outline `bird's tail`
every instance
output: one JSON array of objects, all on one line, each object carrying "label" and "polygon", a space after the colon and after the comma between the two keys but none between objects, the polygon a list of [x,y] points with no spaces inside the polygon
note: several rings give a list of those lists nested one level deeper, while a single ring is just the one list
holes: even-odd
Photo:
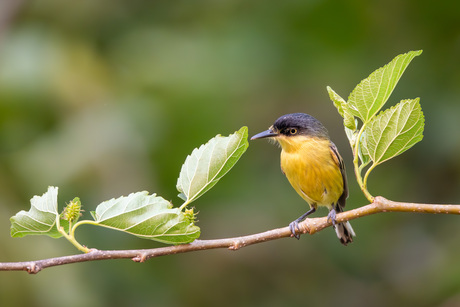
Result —
[{"label": "bird's tail", "polygon": [[[356,236],[356,235],[351,225],[348,221],[344,222],[338,223],[334,226],[334,228],[339,239],[342,244],[346,246],[349,243],[353,242],[353,238],[351,237]],[[339,206],[335,206],[335,211],[338,213],[343,212],[342,208]]]}]

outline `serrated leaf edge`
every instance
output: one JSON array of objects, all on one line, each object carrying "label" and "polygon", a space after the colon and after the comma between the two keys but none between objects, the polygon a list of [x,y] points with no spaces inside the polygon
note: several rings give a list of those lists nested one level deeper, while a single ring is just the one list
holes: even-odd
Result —
[{"label": "serrated leaf edge", "polygon": [[[201,189],[197,191],[193,197],[189,198],[191,186],[193,185],[189,184],[188,192],[183,190],[183,185],[184,184],[180,183],[180,192],[187,197],[183,206],[182,207],[186,204],[190,203],[202,195],[203,190],[204,190],[213,183],[215,183],[221,179],[225,174],[220,175],[223,169],[229,160],[233,157],[234,153],[243,148],[247,148],[248,144],[247,139],[247,127],[244,126],[239,130],[227,137],[228,138],[234,137],[238,137],[239,139],[238,145],[235,148],[229,155],[226,153],[226,158],[219,169],[211,180],[207,177],[207,184],[203,185]],[[217,138],[222,137],[220,134],[210,140],[205,144],[201,145],[200,147],[193,150],[191,155],[187,156],[184,166],[188,162],[189,158],[195,154],[201,154],[197,157],[198,161],[202,156],[204,152],[203,148],[213,143],[212,153],[215,150],[217,142]],[[196,171],[199,164],[200,163],[196,163],[194,170],[193,175],[190,180],[188,169],[186,173],[188,181],[191,183],[195,177],[197,173]],[[225,150],[227,150],[231,140],[229,140]],[[207,174],[209,177],[209,169],[211,165],[209,163]]]},{"label": "serrated leaf edge", "polygon": [[[424,130],[424,115],[419,102],[419,98],[414,99],[407,99],[402,101],[396,105],[390,108],[383,111],[370,122],[370,126],[373,125],[374,121],[381,120],[387,112],[394,112],[390,117],[397,112],[401,112],[405,104],[414,103],[409,113],[412,113],[415,109],[419,109],[420,114],[420,118],[412,126],[408,128],[403,131],[399,131],[391,140],[382,152],[378,160],[374,155],[370,155],[369,150],[368,151],[369,156],[375,164],[380,164],[389,160],[401,154],[406,151],[412,147],[417,143],[422,140],[423,134],[418,131]],[[414,135],[403,147],[390,157],[384,160],[380,160],[398,137],[413,128],[421,120],[420,127]],[[382,138],[384,133],[380,133],[378,141],[374,144],[380,144]],[[417,138],[421,138],[408,147],[405,146]],[[398,116],[397,121],[401,120]],[[374,152],[375,155],[375,149]]]},{"label": "serrated leaf edge", "polygon": [[[357,116],[364,122],[368,122],[374,115],[378,113],[385,104],[402,76],[404,72],[407,68],[409,64],[414,58],[422,53],[422,50],[415,51],[411,51],[401,54],[397,56],[384,66],[379,68],[373,72],[366,78],[359,83],[350,94],[348,101],[349,108],[355,111]],[[372,78],[376,78],[379,73],[381,74],[379,82],[378,90],[374,96],[374,99],[368,108],[366,104],[366,110],[359,110],[354,104],[350,103],[353,96],[359,96],[355,93],[358,88],[363,88],[362,92],[364,92],[365,86],[370,87],[370,83],[372,80]],[[394,81],[394,86],[390,86],[391,82],[387,82],[387,86],[385,89],[385,93],[383,97],[386,97],[385,101],[382,101],[380,108],[377,108],[371,115],[370,113],[377,101],[377,97],[378,97],[382,89],[382,82],[381,78],[392,63],[397,62],[401,59],[404,61],[398,65],[395,63],[393,66],[391,75],[395,74],[394,73],[395,69],[399,69],[398,73],[399,77]],[[365,114],[360,111],[365,111]]]}]

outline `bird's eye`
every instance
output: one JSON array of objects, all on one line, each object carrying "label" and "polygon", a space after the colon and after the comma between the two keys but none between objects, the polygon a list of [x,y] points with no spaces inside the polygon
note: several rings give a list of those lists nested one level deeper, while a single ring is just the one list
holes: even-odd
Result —
[{"label": "bird's eye", "polygon": [[289,131],[290,134],[293,135],[297,134],[297,129],[295,128],[291,128]]}]

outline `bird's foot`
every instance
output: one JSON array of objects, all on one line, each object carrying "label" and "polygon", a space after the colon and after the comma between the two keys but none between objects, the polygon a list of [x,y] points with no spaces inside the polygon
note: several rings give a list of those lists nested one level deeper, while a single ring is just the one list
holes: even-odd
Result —
[{"label": "bird's foot", "polygon": [[291,231],[291,237],[294,237],[299,240],[300,238],[300,234],[297,234],[296,232],[301,230],[299,226],[299,223],[297,219],[289,224],[289,227]]},{"label": "bird's foot", "polygon": [[335,209],[331,209],[327,216],[327,222],[332,222],[332,225],[335,227],[337,223],[336,220],[336,213]]},{"label": "bird's foot", "polygon": [[291,237],[296,237],[294,238],[300,239],[300,234],[297,234],[296,231],[302,232],[302,231],[299,226],[299,223],[303,221],[309,215],[315,212],[316,210],[316,206],[312,206],[310,210],[305,213],[297,219],[289,224],[289,227],[291,231]]}]

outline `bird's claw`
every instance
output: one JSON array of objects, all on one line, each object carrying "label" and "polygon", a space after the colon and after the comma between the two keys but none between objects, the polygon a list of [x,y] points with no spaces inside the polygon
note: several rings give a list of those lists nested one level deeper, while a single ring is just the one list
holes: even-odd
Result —
[{"label": "bird's claw", "polygon": [[327,222],[332,222],[332,225],[335,227],[337,223],[336,220],[336,211],[333,209],[328,213],[327,218]]},{"label": "bird's claw", "polygon": [[300,234],[297,234],[296,231],[301,231],[300,227],[299,226],[297,221],[294,221],[290,223],[289,226],[291,233],[291,237],[295,237],[298,241],[300,238]]}]

